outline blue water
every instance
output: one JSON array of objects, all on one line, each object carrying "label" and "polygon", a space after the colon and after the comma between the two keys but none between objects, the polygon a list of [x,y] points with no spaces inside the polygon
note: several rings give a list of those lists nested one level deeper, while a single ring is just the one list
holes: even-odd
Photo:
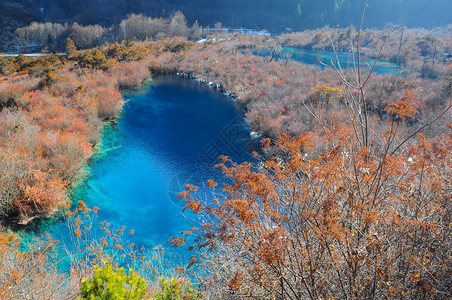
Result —
[{"label": "blue water", "polygon": [[[312,50],[292,48],[283,48],[283,53],[288,54],[292,60],[298,61],[303,63],[325,67],[331,66],[331,60],[336,63],[336,56],[334,52],[321,50]],[[337,58],[342,68],[344,69],[356,67],[356,63],[357,59],[356,54],[345,52],[338,52]],[[382,74],[399,74],[399,66],[390,62],[378,61],[375,68],[374,72]],[[375,61],[374,59],[363,57],[365,58],[361,58],[361,67],[364,72],[369,71]],[[270,55],[269,51],[261,51],[260,55]]]},{"label": "blue water", "polygon": [[[175,76],[156,77],[150,88],[134,93],[125,94],[126,102],[123,115],[115,125],[108,126],[104,131],[100,154],[96,156],[90,165],[90,178],[73,194],[73,201],[82,200],[90,207],[99,206],[98,221],[104,220],[117,227],[125,225],[127,233],[131,228],[135,230],[132,240],[139,247],[143,246],[150,250],[157,245],[167,246],[168,239],[189,228],[183,209],[184,204],[177,198],[177,194],[182,191],[187,183],[192,183],[201,187],[209,178],[219,181],[222,175],[213,169],[219,155],[227,155],[238,161],[251,160],[251,151],[258,149],[258,140],[251,139],[249,129],[243,121],[243,114],[238,104],[229,97],[220,93],[215,89],[193,80],[186,79]],[[64,224],[53,226],[51,233],[58,240],[68,240],[67,231]]]}]

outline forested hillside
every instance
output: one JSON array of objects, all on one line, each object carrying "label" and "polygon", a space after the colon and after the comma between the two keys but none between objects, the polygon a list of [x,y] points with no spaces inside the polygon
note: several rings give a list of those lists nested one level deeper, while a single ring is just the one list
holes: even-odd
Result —
[{"label": "forested hillside", "polygon": [[[176,0],[98,0],[94,1],[82,0],[36,0],[28,1],[21,0],[17,1],[0,1],[0,8],[0,49],[5,49],[13,31],[19,27],[28,25],[31,21],[44,22],[72,23],[77,22],[82,25],[97,24],[105,26],[119,23],[129,13],[141,13],[151,17],[168,17],[180,10],[186,17],[189,24],[194,23],[197,19],[200,25],[213,27],[217,21],[228,27],[242,27],[258,29],[265,29],[271,32],[281,32],[285,30],[300,30],[319,27],[327,25],[334,27],[338,26],[343,27],[352,23],[356,25],[360,20],[363,5],[362,1],[352,0],[321,0],[317,1],[295,0],[276,1],[272,0],[226,1],[190,0],[186,1]],[[448,7],[449,1],[445,0],[426,1],[422,0],[374,0],[369,2],[369,9],[365,23],[367,27],[383,27],[388,23],[413,27],[421,27],[430,28],[452,22],[452,13],[443,7]]]}]

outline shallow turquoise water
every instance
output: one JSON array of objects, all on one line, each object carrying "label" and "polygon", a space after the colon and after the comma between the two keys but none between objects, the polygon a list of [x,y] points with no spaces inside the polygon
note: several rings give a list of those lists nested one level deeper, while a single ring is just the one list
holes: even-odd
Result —
[{"label": "shallow turquoise water", "polygon": [[[289,48],[283,48],[283,52],[290,55],[290,59],[304,63],[314,65],[319,65],[323,67],[331,66],[331,60],[336,63],[336,57],[335,53],[330,51]],[[400,72],[398,65],[388,62],[378,61],[375,68],[374,72],[382,74],[396,74]],[[357,57],[351,53],[343,52],[339,52],[337,57],[343,69],[356,67],[356,63]],[[369,71],[376,60],[370,58],[362,58],[362,72]]]}]

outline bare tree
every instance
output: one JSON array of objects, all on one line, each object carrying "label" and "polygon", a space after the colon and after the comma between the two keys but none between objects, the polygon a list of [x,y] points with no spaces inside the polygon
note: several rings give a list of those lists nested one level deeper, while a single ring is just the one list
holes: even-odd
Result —
[{"label": "bare tree", "polygon": [[202,26],[200,26],[197,20],[196,20],[193,25],[192,32],[192,37],[193,39],[197,39],[201,37],[202,35],[203,30]]},{"label": "bare tree", "polygon": [[187,36],[188,29],[186,25],[187,23],[186,19],[182,12],[178,11],[171,17],[169,27],[169,33],[174,36]]},{"label": "bare tree", "polygon": [[104,33],[107,32],[105,28],[99,25],[82,26],[75,22],[72,25],[70,29],[70,36],[73,41],[78,48],[90,48],[101,44],[103,40]]},{"label": "bare tree", "polygon": [[146,16],[142,14],[130,14],[127,18],[122,20],[119,25],[119,37],[124,40],[132,40],[130,39],[145,40],[146,38],[150,38],[154,39],[159,33],[167,31],[168,26],[167,21],[161,18],[151,18]]},{"label": "bare tree", "polygon": [[41,49],[47,46],[58,46],[63,37],[63,36],[67,34],[67,25],[60,24],[47,22],[48,23],[41,23],[33,22],[28,26],[19,28],[14,32],[22,41],[26,46],[36,47]]}]

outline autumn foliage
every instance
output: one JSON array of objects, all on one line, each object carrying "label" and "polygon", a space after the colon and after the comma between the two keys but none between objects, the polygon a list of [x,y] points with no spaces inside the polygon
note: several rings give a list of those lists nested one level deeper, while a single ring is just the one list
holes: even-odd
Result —
[{"label": "autumn foliage", "polygon": [[0,179],[0,214],[11,223],[26,224],[36,217],[48,216],[55,213],[68,202],[67,190],[71,184],[80,179],[82,167],[92,155],[94,146],[100,142],[100,131],[106,122],[116,119],[122,112],[123,100],[119,89],[134,88],[148,78],[149,72],[132,61],[119,62],[107,72],[100,70],[115,63],[106,59],[104,53],[97,49],[82,53],[76,53],[73,58],[78,62],[68,61],[54,55],[33,60],[27,58],[15,59],[13,63],[22,73],[0,78],[0,168],[2,175]]},{"label": "autumn foliage", "polygon": [[[83,168],[101,141],[100,132],[106,122],[113,122],[120,116],[124,102],[119,90],[137,87],[153,74],[181,74],[216,87],[219,91],[228,93],[242,105],[251,129],[264,135],[262,157],[256,154],[254,161],[237,165],[224,156],[218,167],[225,176],[224,182],[207,181],[212,193],[206,197],[197,194],[197,188],[189,184],[181,196],[188,202],[185,210],[197,215],[196,226],[171,240],[174,246],[182,246],[192,235],[197,239],[191,248],[197,251],[190,261],[193,272],[201,270],[200,286],[207,298],[246,297],[278,299],[366,298],[451,298],[451,237],[450,212],[451,142],[450,125],[444,126],[440,117],[450,116],[451,68],[436,80],[392,75],[370,75],[364,84],[354,70],[334,71],[291,61],[253,55],[251,51],[254,40],[250,42],[245,35],[235,34],[229,41],[216,41],[200,44],[174,38],[142,43],[123,42],[79,52],[68,39],[68,58],[62,58],[54,54],[34,59],[20,56],[12,60],[2,60],[0,83],[0,215],[7,224],[27,224],[34,218],[45,217],[70,207],[68,188],[81,179]],[[154,249],[155,258],[147,256],[127,241],[125,230],[96,220],[96,208],[90,209],[81,201],[65,218],[72,237],[66,246],[70,267],[69,281],[65,282],[67,290],[76,291],[82,279],[92,277],[96,266],[110,260],[115,268],[122,264],[134,267],[142,277],[162,275],[162,271],[153,264],[164,253],[160,246]],[[20,252],[17,238],[0,232],[0,251],[3,255],[0,267],[0,296],[13,298],[22,295],[51,298],[61,292],[60,275],[50,271],[53,262],[47,252],[54,243],[44,245],[45,251]],[[178,282],[162,282],[162,296],[167,289],[180,288]],[[262,46],[271,43],[271,37],[254,37]],[[319,35],[316,39],[321,43],[325,37]],[[45,288],[50,281],[53,288]]]},{"label": "autumn foliage", "polygon": [[446,134],[433,141],[420,134],[410,145],[401,146],[393,126],[394,118],[413,118],[412,97],[408,94],[403,99],[389,104],[388,112],[395,116],[386,124],[390,129],[374,137],[380,143],[367,147],[360,143],[360,137],[355,134],[352,121],[347,124],[330,122],[327,127],[319,127],[315,132],[293,137],[284,134],[276,141],[265,140],[264,145],[274,153],[273,157],[255,164],[251,163],[235,164],[225,157],[219,167],[227,179],[221,188],[212,185],[212,196],[206,198],[196,195],[196,189],[189,185],[181,195],[187,202],[186,209],[200,215],[203,221],[194,233],[197,238],[195,248],[208,250],[197,261],[206,266],[208,275],[204,281],[213,297],[224,297],[229,294],[257,298],[309,299],[330,298],[351,298],[356,299],[405,297],[410,299],[427,297],[448,298],[450,294],[451,197],[450,193],[451,161],[451,135]]},{"label": "autumn foliage", "polygon": [[[251,50],[257,47],[271,46],[274,41],[272,37],[250,37],[237,34],[228,42],[213,42],[205,44],[196,44],[175,53],[169,51],[168,41],[160,41],[151,44],[151,53],[147,57],[150,70],[156,74],[173,74],[178,72],[197,80],[219,86],[219,90],[230,94],[245,107],[247,120],[253,130],[272,138],[277,138],[283,133],[298,135],[306,131],[312,131],[323,116],[335,114],[336,121],[348,119],[345,96],[357,97],[357,89],[344,90],[342,85],[343,79],[350,80],[357,77],[353,70],[344,70],[341,78],[332,68],[322,68],[288,60],[274,60],[270,57],[253,55]],[[448,74],[435,80],[420,78],[414,75],[406,76],[374,74],[367,84],[366,95],[366,110],[371,115],[378,118],[387,118],[387,113],[385,109],[387,100],[395,101],[402,98],[407,90],[413,95],[419,111],[415,119],[410,119],[411,128],[428,120],[447,106],[447,100],[451,94]],[[369,68],[363,65],[362,70],[368,72]],[[435,135],[435,130],[428,133]]]},{"label": "autumn foliage", "polygon": [[18,299],[27,297],[48,299],[55,298],[62,298],[66,292],[63,288],[64,283],[62,274],[58,274],[57,270],[53,268],[54,264],[54,257],[53,249],[56,242],[45,238],[39,241],[26,252],[20,249],[20,239],[15,235],[0,233],[0,252],[1,256],[0,263],[0,297],[3,299]]},{"label": "autumn foliage", "polygon": [[[386,93],[374,94],[377,90],[368,73],[354,70],[359,76],[338,69],[339,80],[331,74],[315,71],[334,84],[307,84],[307,96],[290,97],[286,106],[276,107],[280,100],[274,96],[282,89],[268,89],[259,95],[265,99],[270,93],[272,101],[258,100],[259,96],[253,95],[254,87],[260,83],[259,70],[252,62],[239,65],[235,62],[222,63],[219,57],[214,67],[246,69],[245,77],[236,77],[232,86],[241,101],[252,109],[248,113],[252,121],[268,121],[303,109],[309,126],[298,129],[301,134],[270,123],[266,135],[279,138],[264,140],[263,145],[268,159],[256,154],[256,163],[235,164],[226,157],[222,157],[223,163],[218,165],[225,177],[222,186],[210,181],[211,195],[197,195],[198,188],[189,184],[180,196],[187,202],[185,209],[200,217],[196,227],[171,240],[175,246],[182,246],[191,235],[197,240],[190,246],[198,251],[191,263],[203,269],[206,274],[200,281],[206,286],[206,295],[213,298],[238,297],[289,299],[350,298],[356,299],[379,298],[411,298],[434,297],[442,299],[450,297],[450,249],[451,239],[450,210],[451,145],[450,125],[438,124],[440,134],[432,134],[429,140],[422,132],[444,116],[450,115],[451,103],[446,95],[442,112],[417,124],[420,114],[426,114],[425,103],[416,97],[420,91],[416,82],[410,83],[393,78],[399,87],[386,86]],[[275,85],[291,85],[284,75],[304,70],[276,65]],[[265,109],[275,107],[260,118],[252,114],[255,104]],[[296,76],[288,76],[294,81],[301,80]]]}]

